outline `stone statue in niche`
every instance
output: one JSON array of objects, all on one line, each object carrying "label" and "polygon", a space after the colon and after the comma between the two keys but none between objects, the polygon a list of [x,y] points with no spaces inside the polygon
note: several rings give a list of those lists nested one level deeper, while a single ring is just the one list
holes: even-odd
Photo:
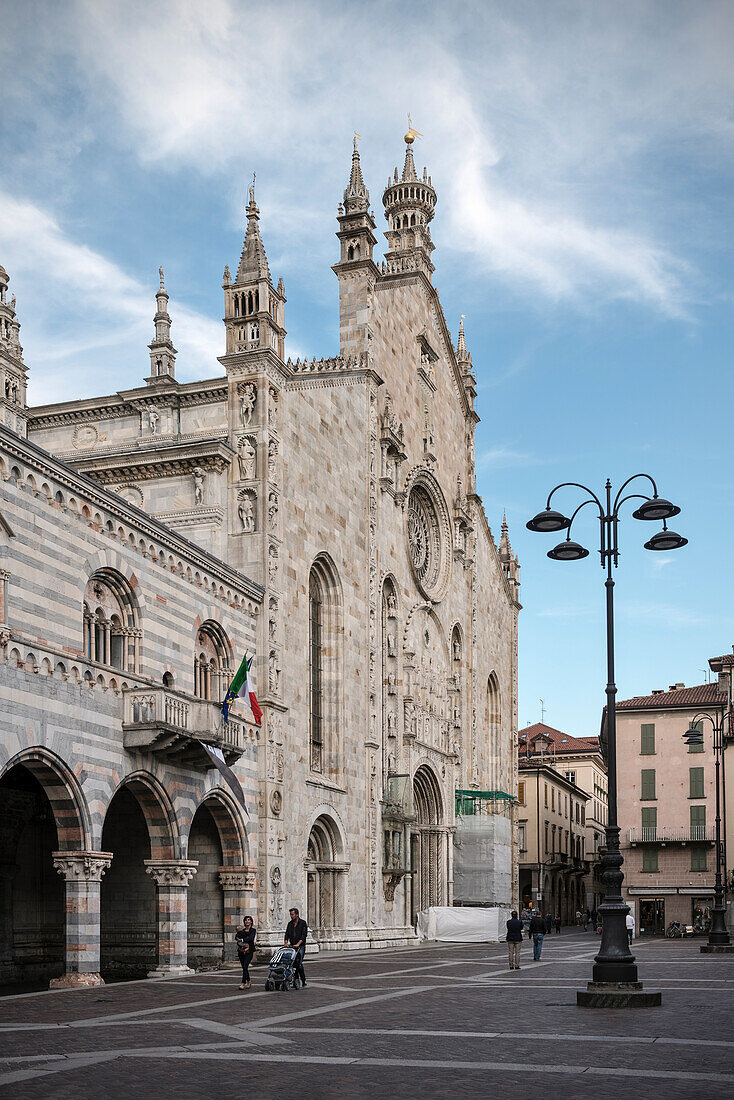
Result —
[{"label": "stone statue in niche", "polygon": [[394,673],[389,673],[387,679],[387,689],[388,695],[396,695],[396,677]]},{"label": "stone statue in niche", "polygon": [[461,644],[459,639],[455,637],[453,644],[453,656],[455,661],[461,661]]},{"label": "stone statue in niche", "polygon": [[278,559],[278,550],[273,544],[269,548],[268,575],[269,585],[275,585],[277,581]]},{"label": "stone statue in niche", "polygon": [[270,529],[272,531],[276,531],[278,511],[278,498],[276,493],[270,492],[268,500],[268,513]]},{"label": "stone statue in niche", "polygon": [[397,737],[397,722],[395,712],[389,711],[387,719],[387,727],[388,737]]},{"label": "stone statue in niche", "polygon": [[238,501],[238,514],[243,531],[248,532],[255,532],[255,526],[254,494],[248,492],[244,492],[239,495]]},{"label": "stone statue in niche", "polygon": [[396,657],[397,653],[396,646],[396,637],[394,633],[390,632],[387,635],[387,652],[389,657]]},{"label": "stone statue in niche", "polygon": [[270,427],[277,428],[278,419],[277,396],[277,391],[271,387],[269,390],[269,395],[270,399],[268,409],[268,423]]},{"label": "stone statue in niche", "polygon": [[272,694],[279,694],[280,669],[277,666],[277,658],[276,653],[272,651],[269,657],[269,688]]},{"label": "stone statue in niche", "polygon": [[387,613],[389,618],[395,618],[397,611],[397,602],[394,593],[390,592],[387,596]]},{"label": "stone statue in niche", "polygon": [[203,505],[205,475],[205,471],[200,467],[196,466],[193,471],[194,487],[194,499],[195,505]]},{"label": "stone statue in niche", "polygon": [[252,383],[246,383],[238,389],[240,400],[240,407],[241,423],[245,427],[250,425],[257,398],[256,386]]},{"label": "stone statue in niche", "polygon": [[242,436],[239,442],[238,449],[238,455],[240,478],[244,480],[253,480],[256,476],[256,450],[250,437],[246,436]]},{"label": "stone statue in niche", "polygon": [[158,428],[160,420],[160,415],[155,407],[150,406],[147,411],[147,420],[150,433],[154,435],[158,434]]},{"label": "stone statue in niche", "polygon": [[276,466],[276,460],[278,453],[278,445],[276,440],[270,439],[268,446],[268,475],[271,480],[275,480]]},{"label": "stone statue in niche", "polygon": [[223,276],[223,282],[228,286],[231,282],[231,275],[229,265],[225,265]]}]

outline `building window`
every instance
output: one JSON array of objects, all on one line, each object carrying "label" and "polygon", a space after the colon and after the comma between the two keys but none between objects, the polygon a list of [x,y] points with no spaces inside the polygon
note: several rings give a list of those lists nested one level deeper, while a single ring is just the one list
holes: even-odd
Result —
[{"label": "building window", "polygon": [[707,871],[707,851],[705,847],[692,846],[691,849],[691,871]]},{"label": "building window", "polygon": [[689,768],[689,797],[694,798],[704,798],[704,770],[701,766],[694,768]]},{"label": "building window", "polygon": [[519,847],[521,852],[527,852],[526,841],[526,826],[524,823],[519,825]]},{"label": "building window", "polygon": [[640,753],[643,755],[650,755],[655,754],[655,724],[641,724],[641,742]]},{"label": "building window", "polygon": [[548,849],[549,833],[549,824],[546,820],[544,827],[544,842],[545,852],[547,853]]},{"label": "building window", "polygon": [[[700,753],[704,752],[704,743],[702,739],[699,744],[690,744],[688,747],[688,753]],[[703,724],[702,720],[693,723],[693,727],[699,730],[703,733]]]},{"label": "building window", "polygon": [[576,771],[566,771],[565,776],[569,781],[575,785],[576,781]]},{"label": "building window", "polygon": [[581,824],[585,826],[585,807],[583,804],[581,807]]},{"label": "building window", "polygon": [[555,856],[556,846],[556,827],[555,823],[552,827],[551,838],[552,844],[551,853]]},{"label": "building window", "polygon": [[656,798],[655,787],[655,769],[641,769],[641,800],[651,800]]},{"label": "building window", "polygon": [[110,569],[103,569],[94,573],[86,585],[83,603],[83,650],[87,660],[129,672],[137,672],[139,667],[140,639],[137,605],[129,584],[121,575]]},{"label": "building window", "polygon": [[544,803],[546,809],[548,806],[548,786],[546,782],[544,785]]},{"label": "building window", "polygon": [[564,796],[564,811],[565,817],[569,818],[568,817],[568,795]]},{"label": "building window", "polygon": [[309,661],[310,683],[310,766],[313,771],[321,773],[323,766],[323,595],[319,578],[312,571],[309,587]]},{"label": "building window", "polygon": [[706,840],[706,806],[690,806],[690,840]]},{"label": "building window", "polygon": [[641,810],[642,841],[655,841],[657,838],[657,807],[643,807]]},{"label": "building window", "polygon": [[525,781],[518,782],[518,801],[521,805],[525,805]]},{"label": "building window", "polygon": [[232,672],[230,660],[231,646],[223,628],[212,620],[206,620],[198,630],[195,641],[193,687],[195,696],[204,700],[223,701],[232,678]]},{"label": "building window", "polygon": [[642,868],[643,872],[657,873],[659,869],[658,862],[658,852],[657,848],[643,849],[643,857]]}]

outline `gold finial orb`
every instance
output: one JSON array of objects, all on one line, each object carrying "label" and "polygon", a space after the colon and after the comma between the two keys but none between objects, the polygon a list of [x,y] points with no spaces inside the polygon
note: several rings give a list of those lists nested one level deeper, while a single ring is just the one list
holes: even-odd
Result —
[{"label": "gold finial orb", "polygon": [[415,134],[410,130],[404,134],[404,139],[407,145],[411,145],[415,139]]}]

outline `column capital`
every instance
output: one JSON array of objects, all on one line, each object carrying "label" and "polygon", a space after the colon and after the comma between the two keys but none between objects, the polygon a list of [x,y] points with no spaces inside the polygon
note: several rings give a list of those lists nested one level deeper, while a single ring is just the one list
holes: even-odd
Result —
[{"label": "column capital", "polygon": [[147,873],[153,876],[158,886],[173,886],[187,888],[198,868],[198,860],[156,859],[144,860]]},{"label": "column capital", "polygon": [[245,866],[228,866],[219,869],[219,880],[223,889],[228,890],[251,890],[255,889],[256,879],[256,869]]},{"label": "column capital", "polygon": [[100,882],[103,875],[112,862],[113,854],[109,852],[83,851],[58,851],[52,853],[53,865],[57,872],[68,882],[82,881],[91,882]]}]

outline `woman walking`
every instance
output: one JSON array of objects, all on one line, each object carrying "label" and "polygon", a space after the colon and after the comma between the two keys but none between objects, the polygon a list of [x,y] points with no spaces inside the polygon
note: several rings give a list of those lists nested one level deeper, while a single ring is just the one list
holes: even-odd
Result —
[{"label": "woman walking", "polygon": [[250,916],[244,916],[243,927],[236,932],[235,937],[239,959],[242,966],[242,982],[238,988],[242,989],[250,988],[251,984],[249,972],[249,966],[254,956],[256,929]]},{"label": "woman walking", "polygon": [[513,910],[511,914],[511,918],[506,922],[507,932],[506,941],[508,945],[509,963],[509,969],[520,969],[519,961],[523,934],[523,922],[518,917],[517,911]]}]

